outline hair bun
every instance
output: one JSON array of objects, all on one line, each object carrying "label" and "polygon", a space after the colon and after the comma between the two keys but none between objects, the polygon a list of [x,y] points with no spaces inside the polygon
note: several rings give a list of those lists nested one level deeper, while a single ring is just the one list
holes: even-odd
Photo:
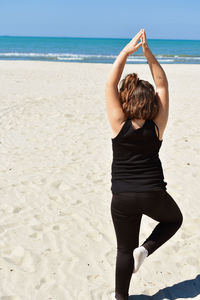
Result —
[{"label": "hair bun", "polygon": [[139,78],[137,74],[138,73],[133,73],[132,76],[131,76],[135,86],[137,86],[139,82],[140,79]]},{"label": "hair bun", "polygon": [[139,82],[140,79],[139,78],[137,74],[138,73],[130,73],[126,75],[125,78],[121,80],[120,85],[120,92],[127,92],[125,91],[130,90],[134,91],[134,90],[137,86]]}]

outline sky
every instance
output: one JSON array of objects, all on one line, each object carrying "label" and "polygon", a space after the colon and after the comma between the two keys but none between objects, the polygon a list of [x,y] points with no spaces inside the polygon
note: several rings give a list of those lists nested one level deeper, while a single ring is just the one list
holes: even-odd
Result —
[{"label": "sky", "polygon": [[165,0],[161,1],[155,0],[139,0],[135,1],[109,0],[94,1],[90,0],[79,1],[57,0],[0,0],[0,35],[29,36],[54,36],[77,37],[125,38],[131,38],[142,28],[146,29],[147,38],[164,39],[189,39],[200,40],[200,0]]}]

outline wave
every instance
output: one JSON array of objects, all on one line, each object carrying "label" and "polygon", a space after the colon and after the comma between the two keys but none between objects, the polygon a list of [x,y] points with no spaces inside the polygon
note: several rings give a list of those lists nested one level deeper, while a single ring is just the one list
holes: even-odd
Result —
[{"label": "wave", "polygon": [[[141,62],[145,62],[148,60],[145,58],[140,58],[142,59],[138,58],[132,58],[130,57],[126,60],[129,61]],[[161,59],[163,60],[158,59],[158,61],[167,62],[173,62],[176,60],[170,59]]]},{"label": "wave", "polygon": [[102,58],[100,57],[107,58],[116,58],[116,56],[112,55],[96,55],[88,54],[90,55],[85,54],[81,54],[65,53],[28,53],[12,52],[2,53],[0,51],[0,56],[11,57],[47,57],[49,58],[54,57],[58,58],[57,57],[63,58],[67,57],[72,58],[70,57],[79,58],[84,58],[93,57]]},{"label": "wave", "polygon": [[[95,54],[85,54],[63,53],[45,53],[25,52],[0,52],[0,59],[27,59],[32,60],[30,59],[39,60],[46,60],[69,61],[81,61],[88,62],[86,61],[92,62],[112,62],[114,58],[115,60],[117,56],[117,55]],[[200,63],[200,56],[185,55],[161,54],[154,54],[158,60],[158,61],[163,62],[173,63],[180,62],[187,62],[185,63],[191,62]],[[136,53],[136,55],[132,55],[127,58],[128,63],[129,62],[133,62],[144,63],[147,61],[145,57],[141,54],[137,55]]]},{"label": "wave", "polygon": [[171,58],[180,59],[184,59],[188,60],[186,59],[195,60],[200,60],[200,56],[196,56],[182,55],[156,55],[157,58]]}]

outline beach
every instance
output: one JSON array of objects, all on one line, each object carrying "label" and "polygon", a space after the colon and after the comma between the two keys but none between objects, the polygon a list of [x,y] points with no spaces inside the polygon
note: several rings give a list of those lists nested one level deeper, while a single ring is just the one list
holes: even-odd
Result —
[{"label": "beach", "polygon": [[[111,194],[112,131],[107,117],[105,97],[105,83],[112,64],[39,61],[12,61],[0,60],[0,116],[1,120],[0,135],[0,300],[109,300],[114,289],[116,249],[116,240],[110,212]],[[168,193],[174,198],[183,213],[183,224],[176,234],[145,261],[138,272],[132,276],[129,293],[131,300],[162,299],[200,299],[200,258],[199,254],[200,228],[199,198],[200,192],[199,176],[200,162],[200,131],[199,126],[200,108],[199,101],[200,87],[198,83],[200,64],[163,64],[169,83],[169,117],[159,155],[162,163]],[[153,84],[151,73],[147,64],[126,64],[122,76],[135,71],[140,78],[148,81]],[[140,233],[140,245],[158,223],[143,214]]]}]

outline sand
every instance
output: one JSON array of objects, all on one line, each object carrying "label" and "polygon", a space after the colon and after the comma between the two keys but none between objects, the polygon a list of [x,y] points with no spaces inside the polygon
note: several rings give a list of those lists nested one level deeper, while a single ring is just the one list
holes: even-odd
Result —
[{"label": "sand", "polygon": [[[111,193],[111,169],[112,153],[111,142],[112,132],[107,116],[105,101],[105,84],[111,64],[66,63],[58,62],[16,61],[0,61],[0,121],[0,290],[0,300],[109,300],[114,289],[114,280],[116,249],[116,239],[110,213]],[[159,299],[200,299],[200,257],[199,253],[200,241],[200,186],[199,182],[200,156],[200,134],[199,130],[200,104],[199,100],[200,90],[198,83],[200,76],[200,65],[162,65],[168,76],[170,95],[170,107],[168,123],[164,135],[160,155],[168,191],[180,207],[184,218],[182,226],[174,236],[145,261],[138,272],[132,276],[129,293],[131,300]],[[122,76],[130,72],[137,72],[140,77],[153,83],[148,65],[127,64]],[[140,232],[140,244],[150,234],[157,222],[144,215]]]}]

